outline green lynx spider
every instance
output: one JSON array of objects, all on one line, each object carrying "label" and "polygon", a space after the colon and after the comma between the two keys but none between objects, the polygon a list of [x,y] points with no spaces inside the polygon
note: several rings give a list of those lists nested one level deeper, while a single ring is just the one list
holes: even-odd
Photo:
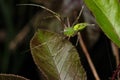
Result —
[{"label": "green lynx spider", "polygon": [[61,16],[55,12],[41,5],[33,4],[18,4],[18,6],[24,6],[22,5],[30,6],[34,6],[39,7],[46,10],[51,13],[61,22],[64,27],[64,32],[63,30],[64,35],[68,37],[69,38],[74,36],[74,34],[75,36],[77,32],[85,28],[85,27],[90,25],[92,26],[95,24],[81,23],[77,23],[76,25],[76,23],[81,15],[84,7],[83,5],[82,8],[78,16],[74,22],[73,23],[71,28],[70,24],[68,19],[67,17],[68,25],[65,25],[62,20]]}]

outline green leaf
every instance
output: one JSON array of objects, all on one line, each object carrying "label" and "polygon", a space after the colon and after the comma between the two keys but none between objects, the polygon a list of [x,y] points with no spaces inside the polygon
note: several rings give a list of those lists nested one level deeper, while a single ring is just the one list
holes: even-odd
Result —
[{"label": "green leaf", "polygon": [[38,30],[33,37],[30,43],[31,52],[34,60],[38,68],[42,73],[45,78],[46,76],[46,80],[86,80],[86,74],[80,62],[80,59],[78,54],[76,50],[69,41],[64,38],[66,37],[60,36],[62,35],[56,33],[50,32],[43,30]]},{"label": "green leaf", "polygon": [[30,80],[28,79],[27,79],[23,77],[17,75],[11,74],[0,74],[0,80]]},{"label": "green leaf", "polygon": [[92,11],[100,27],[109,38],[120,47],[120,9],[119,0],[84,0],[89,9]]}]

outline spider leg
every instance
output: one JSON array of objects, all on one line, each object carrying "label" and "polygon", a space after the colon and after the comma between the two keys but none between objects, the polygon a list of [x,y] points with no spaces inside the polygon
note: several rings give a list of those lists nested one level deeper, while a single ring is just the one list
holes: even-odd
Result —
[{"label": "spider leg", "polygon": [[62,38],[64,39],[62,40],[68,39],[66,40],[70,40],[70,37],[66,36]]},{"label": "spider leg", "polygon": [[70,40],[70,36],[69,35],[67,39]]},{"label": "spider leg", "polygon": [[67,26],[70,27],[70,21],[68,16],[67,19]]},{"label": "spider leg", "polygon": [[79,45],[78,44],[79,38],[77,38],[75,46]]},{"label": "spider leg", "polygon": [[48,8],[41,5],[35,4],[18,4],[15,6],[34,6],[39,7],[49,12],[55,16],[61,23],[65,28],[67,26],[64,24],[62,19],[60,15],[57,13],[53,11]]},{"label": "spider leg", "polygon": [[72,26],[75,25],[78,21],[78,20],[82,14],[83,10],[85,6],[83,4],[82,7],[79,13],[79,14],[76,19],[73,23]]}]

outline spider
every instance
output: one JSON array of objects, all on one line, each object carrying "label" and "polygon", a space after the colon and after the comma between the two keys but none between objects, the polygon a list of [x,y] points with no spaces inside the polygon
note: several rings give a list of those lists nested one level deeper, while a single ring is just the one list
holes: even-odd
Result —
[{"label": "spider", "polygon": [[[87,26],[94,26],[94,24],[89,24],[89,23],[77,23],[78,19],[79,19],[82,13],[83,9],[84,9],[84,6],[82,6],[82,9],[80,10],[79,15],[77,17],[76,20],[73,22],[72,26],[70,25],[69,18],[67,18],[67,22],[68,24],[67,25],[63,23],[63,21],[61,17],[59,14],[41,5],[38,5],[38,4],[18,4],[18,6],[23,6],[23,5],[26,5],[26,6],[36,6],[36,7],[39,7],[48,11],[49,12],[52,13],[62,24],[64,26],[63,34],[67,37],[68,37],[68,40],[71,37],[75,36],[81,30],[84,29],[85,27],[87,27]],[[76,23],[77,23],[77,24]]]}]

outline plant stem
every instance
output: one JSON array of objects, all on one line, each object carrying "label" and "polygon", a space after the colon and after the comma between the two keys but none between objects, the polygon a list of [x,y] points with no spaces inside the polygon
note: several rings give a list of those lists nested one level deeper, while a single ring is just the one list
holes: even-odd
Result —
[{"label": "plant stem", "polygon": [[86,57],[90,67],[95,78],[95,80],[100,80],[100,79],[97,73],[93,63],[91,59],[87,49],[85,45],[81,35],[79,31],[78,34],[79,42],[84,53]]},{"label": "plant stem", "polygon": [[113,53],[113,55],[115,56],[116,62],[117,67],[119,64],[119,47],[118,49],[117,45],[115,45],[111,40],[111,45]]}]

